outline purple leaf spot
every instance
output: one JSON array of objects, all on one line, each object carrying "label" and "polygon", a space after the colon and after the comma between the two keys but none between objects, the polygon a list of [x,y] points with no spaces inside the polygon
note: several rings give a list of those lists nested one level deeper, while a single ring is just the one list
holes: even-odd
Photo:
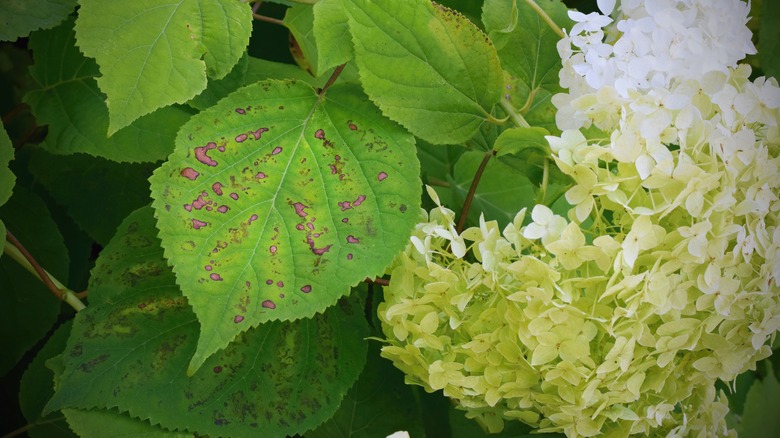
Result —
[{"label": "purple leaf spot", "polygon": [[312,289],[311,285],[304,285],[300,290],[304,293],[310,293]]},{"label": "purple leaf spot", "polygon": [[345,217],[345,219],[344,217],[341,221],[344,223],[348,223],[349,221],[349,219]]},{"label": "purple leaf spot", "polygon": [[191,180],[195,180],[199,175],[199,172],[196,171],[190,167],[187,167],[180,172],[180,175]]},{"label": "purple leaf spot", "polygon": [[221,281],[223,280],[219,273],[213,273],[211,275],[210,273],[210,278],[214,281]]},{"label": "purple leaf spot", "polygon": [[341,207],[342,211],[345,211],[351,208],[350,202],[348,201],[344,201],[342,202],[338,202],[338,206]]},{"label": "purple leaf spot", "polygon": [[251,284],[248,280],[245,284],[247,288],[250,288],[251,286]]},{"label": "purple leaf spot", "polygon": [[234,192],[229,195],[232,199],[237,200],[239,196],[238,195],[238,194]]},{"label": "purple leaf spot", "polygon": [[272,279],[268,279],[267,281],[266,279],[266,283],[267,285],[271,285],[273,284],[273,280]]},{"label": "purple leaf spot", "polygon": [[256,214],[252,214],[254,215],[251,215],[247,223],[248,225],[257,220],[258,219],[258,215]]},{"label": "purple leaf spot", "polygon": [[297,224],[296,227],[299,231],[303,231],[304,229],[304,225],[302,224]]},{"label": "purple leaf spot", "polygon": [[242,115],[246,114],[246,111],[244,109],[240,108],[236,108],[235,111],[237,113]]},{"label": "purple leaf spot", "polygon": [[276,254],[278,249],[277,246],[273,245],[269,247],[269,250],[271,254]]},{"label": "purple leaf spot", "polygon": [[300,202],[297,202],[292,204],[295,210],[295,212],[298,216],[302,217],[306,217],[308,214],[304,210],[304,209],[309,207],[305,205]]},{"label": "purple leaf spot", "polygon": [[195,230],[199,229],[208,225],[208,223],[203,221],[198,220],[193,218],[192,221],[192,225]]},{"label": "purple leaf spot", "polygon": [[310,222],[306,224],[308,229],[311,231],[313,231],[315,227],[313,223],[311,222]]},{"label": "purple leaf spot", "polygon": [[285,296],[283,293],[280,293],[279,296],[279,298],[283,299]]},{"label": "purple leaf spot", "polygon": [[350,130],[353,130],[354,131],[358,129],[358,127],[353,123],[349,123],[348,125]]},{"label": "purple leaf spot", "polygon": [[351,235],[348,235],[346,239],[347,241],[347,243],[354,244],[358,243],[361,241],[358,239]]},{"label": "purple leaf spot", "polygon": [[339,172],[334,164],[330,164],[329,166],[331,170],[331,174],[335,175],[336,174]]},{"label": "purple leaf spot", "polygon": [[222,183],[218,182],[215,182],[212,186],[212,190],[213,190],[215,194],[220,196],[223,195],[222,187]]},{"label": "purple leaf spot", "polygon": [[242,315],[236,315],[233,320],[235,324],[236,323],[239,323],[243,321],[244,320],[244,316]]},{"label": "purple leaf spot", "polygon": [[206,211],[212,211],[212,207],[207,205],[206,208],[205,206]]},{"label": "purple leaf spot", "polygon": [[193,207],[198,210],[202,209],[204,206],[210,203],[210,201],[205,201],[203,198],[203,194],[199,195],[197,199],[195,199],[192,203],[192,207]]},{"label": "purple leaf spot", "polygon": [[266,128],[261,128],[257,130],[252,132],[251,132],[254,137],[255,140],[259,140],[261,137],[262,133],[266,132],[270,129]]},{"label": "purple leaf spot", "polygon": [[255,177],[257,179],[264,179],[268,176],[263,172],[258,172]]},{"label": "purple leaf spot", "polygon": [[235,137],[235,141],[239,143],[243,142],[247,140],[248,136],[247,134],[241,134]]},{"label": "purple leaf spot", "polygon": [[356,207],[360,205],[365,201],[366,197],[365,195],[359,195],[357,199],[353,202],[353,207]]},{"label": "purple leaf spot", "polygon": [[276,283],[277,287],[282,288],[284,287],[284,285],[283,281],[279,281]]},{"label": "purple leaf spot", "polygon": [[216,149],[220,152],[225,152],[226,149],[225,146],[220,146]]},{"label": "purple leaf spot", "polygon": [[205,146],[201,147],[197,147],[194,149],[195,153],[195,156],[197,160],[204,164],[212,167],[217,166],[218,163],[209,157],[207,154],[208,151],[216,148],[218,146],[213,142],[208,142]]},{"label": "purple leaf spot", "polygon": [[206,271],[210,271],[214,268],[210,265],[205,265],[204,268]]},{"label": "purple leaf spot", "polygon": [[314,136],[319,139],[323,139],[325,138],[325,134],[323,129],[319,129],[315,132]]},{"label": "purple leaf spot", "polygon": [[275,303],[273,301],[269,300],[266,300],[261,303],[262,307],[270,309],[275,309],[276,307]]},{"label": "purple leaf spot", "polygon": [[229,207],[225,205],[223,205],[217,208],[218,213],[219,212],[222,213],[226,213],[229,209]]},{"label": "purple leaf spot", "polygon": [[347,253],[347,258],[348,260],[352,260],[353,258],[353,254],[349,253],[348,255]]},{"label": "purple leaf spot", "polygon": [[274,155],[276,155],[282,152],[282,148],[278,146],[276,147],[275,147],[271,154]]},{"label": "purple leaf spot", "polygon": [[218,374],[222,372],[222,366],[216,366],[213,368],[213,372],[216,374]]},{"label": "purple leaf spot", "polygon": [[192,205],[188,204],[185,204],[184,207],[185,210],[189,212],[192,211]]},{"label": "purple leaf spot", "polygon": [[382,181],[386,179],[388,176],[388,174],[384,172],[380,172],[377,176],[378,181]]}]

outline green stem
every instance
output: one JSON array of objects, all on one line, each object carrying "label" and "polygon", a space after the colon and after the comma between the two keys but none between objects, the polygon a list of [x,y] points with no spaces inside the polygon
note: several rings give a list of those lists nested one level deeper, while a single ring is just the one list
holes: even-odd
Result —
[{"label": "green stem", "polygon": [[72,290],[71,291],[39,265],[37,261],[32,256],[16,238],[8,231],[6,231],[6,241],[4,245],[4,253],[9,256],[34,275],[39,278],[55,297],[64,301],[77,311],[84,310],[85,306]]},{"label": "green stem", "polygon": [[438,178],[432,177],[427,177],[426,180],[426,184],[431,186],[438,187],[443,187],[448,188],[451,186],[450,183],[444,180]]},{"label": "green stem", "polygon": [[42,425],[53,423],[65,420],[65,416],[61,416],[55,418],[35,423],[31,423],[24,426],[8,433],[8,434],[2,436],[2,438],[11,438],[22,435],[29,430]]},{"label": "green stem", "polygon": [[561,28],[550,18],[542,8],[538,6],[534,0],[524,0],[546,23],[560,38],[564,38],[565,34]]},{"label": "green stem", "polygon": [[456,228],[457,233],[461,233],[465,224],[476,189],[480,181],[482,175],[490,159],[493,155],[495,151],[487,151],[476,172],[468,193],[464,202]]},{"label": "green stem", "polygon": [[536,204],[544,204],[546,197],[547,190],[549,179],[549,159],[545,157],[543,164],[543,174],[541,188],[539,195],[537,199]]},{"label": "green stem", "polygon": [[508,115],[518,127],[529,128],[531,126],[515,109],[507,100],[502,98],[500,101],[500,104],[502,108]]},{"label": "green stem", "polygon": [[253,12],[252,15],[254,19],[261,21],[279,25],[283,26],[287,25],[281,20],[275,18],[262,15]]}]

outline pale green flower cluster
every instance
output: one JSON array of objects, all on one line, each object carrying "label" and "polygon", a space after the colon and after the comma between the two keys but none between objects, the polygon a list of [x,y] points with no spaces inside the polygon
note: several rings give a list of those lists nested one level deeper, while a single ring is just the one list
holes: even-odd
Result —
[{"label": "pale green flower cluster", "polygon": [[[565,219],[541,204],[533,208],[527,221],[525,209],[503,230],[489,220],[458,235],[454,226],[454,213],[440,205],[434,191],[428,192],[438,205],[418,225],[407,249],[390,268],[392,278],[379,312],[387,342],[381,353],[407,374],[407,382],[442,391],[493,431],[501,430],[504,420],[518,419],[546,431],[562,431],[568,436],[711,436],[728,435],[725,397],[714,390],[716,380],[730,381],[772,353],[769,344],[780,327],[780,133],[780,89],[774,79],[749,80],[750,68],[739,66],[707,71],[699,77],[665,75],[662,86],[618,91],[602,82],[596,90],[583,85],[556,101],[581,126],[594,126],[605,134],[586,137],[577,129],[565,130],[560,137],[548,137],[556,165],[574,182],[564,196],[572,207]],[[575,64],[564,62],[562,77],[578,75]]]}]

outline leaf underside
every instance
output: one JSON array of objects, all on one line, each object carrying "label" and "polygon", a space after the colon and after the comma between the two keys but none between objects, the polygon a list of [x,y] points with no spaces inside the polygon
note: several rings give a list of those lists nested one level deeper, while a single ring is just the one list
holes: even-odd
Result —
[{"label": "leaf underside", "polygon": [[395,253],[403,249],[415,221],[420,198],[419,165],[415,155],[413,137],[378,112],[354,86],[332,86],[323,100],[310,85],[297,82],[266,81],[241,89],[192,119],[180,130],[174,155],[150,178],[160,236],[177,280],[201,323],[201,338],[190,368],[191,373],[208,357],[246,329],[266,321],[303,319],[323,310],[348,293],[351,286],[368,277],[380,275]]},{"label": "leaf underside", "polygon": [[19,0],[0,0],[0,35],[0,41],[13,41],[18,38],[27,36],[32,31],[54,27],[68,16],[74,9],[76,5],[76,0],[41,0],[37,1]]}]

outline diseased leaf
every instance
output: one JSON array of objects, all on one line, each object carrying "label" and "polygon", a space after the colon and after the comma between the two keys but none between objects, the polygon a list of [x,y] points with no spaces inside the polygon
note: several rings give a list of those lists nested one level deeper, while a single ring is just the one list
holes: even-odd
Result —
[{"label": "diseased leaf", "polygon": [[[555,109],[550,100],[553,94],[564,91],[559,84],[558,72],[562,68],[556,45],[560,38],[541,18],[538,13],[525,3],[514,0],[485,0],[482,17],[486,30],[495,44],[503,67],[511,75],[506,79],[505,96],[514,107],[520,111],[531,125],[545,128],[554,133],[558,132],[555,123]],[[568,18],[566,6],[559,0],[540,0],[536,2],[559,27],[571,29],[572,21]]]},{"label": "diseased leaf", "polygon": [[62,353],[64,349],[71,330],[72,322],[68,321],[57,329],[38,353],[25,372],[20,383],[19,398],[21,410],[31,427],[27,432],[30,438],[67,438],[75,436],[66,423],[65,418],[59,413],[52,413],[44,417],[42,412],[46,404],[54,393],[53,372],[45,366],[47,360]]},{"label": "diseased leaf", "polygon": [[399,430],[405,430],[413,437],[423,436],[423,426],[418,411],[418,406],[411,387],[404,383],[404,375],[387,360],[380,357],[378,344],[375,342],[369,345],[369,353],[367,363],[360,376],[343,400],[339,409],[333,417],[316,429],[305,435],[306,438],[322,438],[341,437],[364,438],[385,437]]},{"label": "diseased leaf", "polygon": [[[484,213],[485,220],[497,220],[501,229],[512,221],[519,210],[525,207],[529,208],[533,207],[536,195],[536,189],[524,173],[519,171],[492,157],[488,163],[477,187],[469,213],[469,224],[478,224],[480,213]],[[456,200],[459,204],[463,203],[479,166],[484,156],[483,152],[469,151],[460,156],[456,164],[451,179],[453,190]]]},{"label": "diseased leaf", "polygon": [[59,203],[65,206],[69,215],[87,234],[101,244],[107,243],[114,234],[117,227],[130,212],[149,203],[149,184],[147,180],[156,166],[154,163],[119,163],[81,154],[59,156],[50,154],[41,150],[36,150],[32,155],[29,166],[37,182],[43,185],[52,197]]},{"label": "diseased leaf", "polygon": [[0,41],[12,41],[28,35],[33,31],[40,29],[47,29],[55,26],[66,18],[74,9],[76,5],[76,0],[42,0],[38,1],[18,0],[0,0],[0,35]]},{"label": "diseased leaf", "polygon": [[169,431],[144,421],[121,414],[113,410],[91,410],[63,409],[62,411],[70,427],[77,433],[80,438],[104,438],[109,430],[112,437],[133,438],[192,438],[196,436],[191,433]]},{"label": "diseased leaf", "polygon": [[[37,277],[27,271],[8,255],[4,255],[0,260],[0,333],[8,334],[0,337],[0,375],[5,375],[22,356],[28,350],[44,337],[56,320],[61,308],[61,301],[54,297]],[[25,247],[45,269],[61,282],[67,284],[69,258],[63,239],[46,206],[39,197],[20,186],[16,186],[11,198],[0,209],[0,218],[5,226]]]},{"label": "diseased leaf", "polygon": [[[130,215],[99,257],[90,284],[90,306],[77,314],[64,356],[65,368],[56,393],[47,406],[48,411],[66,408],[118,410],[169,429],[179,429],[212,436],[281,436],[301,433],[316,426],[333,414],[365,363],[367,326],[360,303],[355,300],[343,300],[323,314],[292,323],[270,322],[244,333],[223,351],[211,356],[199,371],[189,378],[184,372],[197,343],[199,326],[195,315],[175,284],[174,276],[163,257],[151,208],[143,208]],[[253,295],[232,309],[247,316],[253,302],[263,298]]]},{"label": "diseased leaf", "polygon": [[49,125],[48,133],[42,145],[48,151],[57,154],[85,153],[115,161],[148,162],[164,159],[172,150],[176,131],[190,116],[187,112],[175,107],[162,108],[135,121],[108,139],[106,133],[109,122],[109,114],[104,99],[94,78],[98,73],[98,68],[93,59],[84,57],[75,46],[75,34],[73,30],[73,20],[69,19],[54,29],[35,32],[31,35],[29,46],[34,51],[35,63],[29,71],[39,86],[28,92],[24,99],[30,106],[39,123]]},{"label": "diseased leaf", "polygon": [[162,4],[156,0],[138,0],[130,2],[107,2],[100,0],[81,0],[78,19],[76,23],[77,46],[88,56],[95,58],[102,74],[97,80],[99,88],[107,95],[109,114],[108,134],[112,135],[141,116],[167,105],[186,102],[205,89],[207,76],[218,80],[228,74],[244,53],[251,31],[251,10],[249,4],[233,0],[176,0]]},{"label": "diseased leaf", "polygon": [[[414,140],[408,133],[380,115],[355,86],[335,86],[321,99],[307,83],[268,81],[243,88],[192,119],[179,132],[176,151],[151,179],[156,215],[167,259],[172,263],[179,285],[195,311],[202,328],[198,349],[189,369],[194,372],[209,355],[226,346],[237,334],[264,321],[307,318],[331,305],[363,278],[381,274],[396,252],[402,250],[415,221],[420,198],[419,165],[414,154]],[[242,313],[235,310],[249,297],[255,297]]]},{"label": "diseased leaf", "polygon": [[399,122],[417,136],[433,144],[456,144],[464,142],[476,133],[482,122],[489,118],[495,104],[499,102],[503,80],[501,67],[494,46],[477,27],[461,15],[427,0],[411,0],[402,2],[387,0],[343,0],[349,6],[349,24],[354,44],[355,56],[365,91],[387,116]]}]

